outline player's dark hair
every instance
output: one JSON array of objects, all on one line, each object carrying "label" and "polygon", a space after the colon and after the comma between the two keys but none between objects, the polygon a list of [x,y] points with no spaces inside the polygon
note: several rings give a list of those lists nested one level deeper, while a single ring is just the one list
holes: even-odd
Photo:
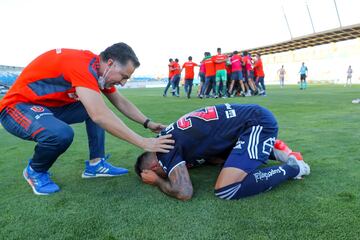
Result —
[{"label": "player's dark hair", "polygon": [[176,57],[175,62],[179,62],[179,58],[178,60]]},{"label": "player's dark hair", "polygon": [[134,167],[136,174],[140,177],[141,177],[141,173],[143,169],[145,169],[146,162],[145,161],[151,153],[149,152],[145,152],[138,156],[138,157]]},{"label": "player's dark hair", "polygon": [[107,48],[102,52],[101,51],[100,56],[103,61],[107,61],[111,59],[118,61],[120,64],[125,65],[130,61],[132,62],[134,67],[136,68],[140,66],[140,63],[135,53],[131,47],[125,43],[121,42],[119,43],[113,44],[113,45]]},{"label": "player's dark hair", "polygon": [[171,58],[170,57],[169,62],[172,62],[174,60]]},{"label": "player's dark hair", "polygon": [[221,51],[221,48],[217,48],[217,52]]},{"label": "player's dark hair", "polygon": [[189,55],[188,60],[192,60],[192,56],[190,56]]},{"label": "player's dark hair", "polygon": [[243,51],[243,56],[247,56],[248,54],[248,52],[247,51]]},{"label": "player's dark hair", "polygon": [[238,51],[235,50],[233,53],[234,55],[238,54]]}]

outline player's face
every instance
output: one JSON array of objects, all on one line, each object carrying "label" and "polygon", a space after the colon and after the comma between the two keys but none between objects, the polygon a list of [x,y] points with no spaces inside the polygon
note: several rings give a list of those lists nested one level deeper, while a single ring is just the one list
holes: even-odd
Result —
[{"label": "player's face", "polygon": [[153,171],[159,176],[163,178],[166,178],[167,176],[160,164],[155,153],[154,152],[153,157],[151,160],[151,164],[150,169]]},{"label": "player's face", "polygon": [[154,172],[159,176],[163,178],[166,178],[167,177],[166,173],[165,173],[159,163],[157,167],[157,168],[154,169]]},{"label": "player's face", "polygon": [[135,70],[135,68],[130,60],[129,62],[125,65],[119,64],[121,63],[113,62],[113,63],[110,68],[105,83],[105,87],[108,88],[115,85],[119,85],[124,86]]}]

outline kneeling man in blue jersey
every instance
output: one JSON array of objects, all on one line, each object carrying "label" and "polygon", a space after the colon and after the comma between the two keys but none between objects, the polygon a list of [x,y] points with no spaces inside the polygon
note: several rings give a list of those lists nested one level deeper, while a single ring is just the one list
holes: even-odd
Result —
[{"label": "kneeling man in blue jersey", "polygon": [[[187,166],[194,166],[200,158],[210,163],[222,161],[224,165],[215,183],[215,195],[220,198],[229,200],[242,198],[260,193],[271,189],[289,179],[297,179],[310,174],[310,166],[304,162],[300,153],[294,152],[281,140],[277,140],[278,124],[273,114],[267,109],[257,105],[221,104],[200,109],[185,115],[162,131],[159,135],[165,135],[171,133],[175,143],[174,149],[167,153],[158,153],[146,152],[139,156],[135,166],[135,170],[145,183],[157,186],[165,193],[180,200],[187,200],[192,197],[193,189]],[[261,165],[267,163],[268,159],[280,160],[283,164],[259,169]]]}]

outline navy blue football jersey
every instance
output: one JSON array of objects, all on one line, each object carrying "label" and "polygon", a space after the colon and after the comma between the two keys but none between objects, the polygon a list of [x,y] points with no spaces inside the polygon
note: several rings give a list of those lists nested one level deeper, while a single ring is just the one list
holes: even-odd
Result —
[{"label": "navy blue football jersey", "polygon": [[277,128],[277,123],[272,113],[267,109],[257,105],[251,104],[223,104],[202,108],[187,114],[183,116],[175,122],[171,124],[158,135],[165,135],[171,133],[175,143],[174,148],[168,153],[157,153],[158,160],[165,172],[169,175],[174,167],[184,162],[190,165],[194,164],[198,159],[208,159],[217,156],[221,156],[231,151],[236,144],[241,133],[250,127],[258,125],[267,126]]}]

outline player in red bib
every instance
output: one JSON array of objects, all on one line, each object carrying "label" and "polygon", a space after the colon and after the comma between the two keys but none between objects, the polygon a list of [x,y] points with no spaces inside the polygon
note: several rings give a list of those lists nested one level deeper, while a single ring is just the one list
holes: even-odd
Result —
[{"label": "player in red bib", "polygon": [[172,95],[178,97],[179,97],[179,86],[181,75],[181,69],[179,63],[179,61],[176,57],[175,61],[172,66],[173,68],[173,76],[171,82],[172,80]]},{"label": "player in red bib", "polygon": [[205,56],[203,60],[204,65],[205,69],[205,82],[202,88],[201,89],[200,96],[198,97],[203,98],[205,95],[205,97],[209,97],[209,94],[212,88],[213,94],[214,95],[216,95],[215,89],[216,91],[215,74],[216,76],[215,66],[213,60],[212,60],[210,52],[205,52],[204,54]]},{"label": "player in red bib", "polygon": [[217,48],[217,55],[213,56],[212,59],[215,65],[216,75],[215,79],[216,83],[216,93],[215,98],[217,98],[219,96],[225,96],[225,88],[224,86],[223,91],[221,94],[220,89],[220,85],[221,81],[222,83],[225,87],[227,80],[226,64],[228,59],[227,55],[222,54],[221,52],[221,48]]},{"label": "player in red bib", "polygon": [[183,71],[184,68],[185,70],[185,91],[187,95],[187,98],[190,98],[191,93],[193,84],[194,74],[194,67],[198,67],[199,65],[193,62],[192,63],[192,58],[190,55],[188,58],[188,62],[185,62],[182,67],[181,71]]},{"label": "player in red bib", "polygon": [[[241,88],[242,94],[245,90],[244,84],[243,80],[242,67],[242,59],[238,52],[239,51],[235,51],[234,50],[233,55],[231,58],[231,69],[232,67],[231,83],[229,89],[229,95],[231,95],[232,94],[235,82],[239,82],[239,84]],[[237,90],[235,90],[235,94],[234,95],[236,94]]]},{"label": "player in red bib", "polygon": [[73,141],[74,133],[69,124],[85,122],[88,138],[90,160],[85,162],[85,170],[82,175],[83,178],[88,178],[104,176],[117,176],[127,173],[127,169],[115,167],[106,161],[104,145],[105,137],[105,130],[115,136],[146,150],[168,152],[172,147],[173,140],[167,139],[171,136],[160,138],[144,138],[134,132],[123,123],[106,105],[101,95],[102,92],[116,108],[129,118],[156,132],[160,131],[165,126],[151,121],[130,102],[116,91],[115,85],[124,85],[140,64],[136,55],[130,46],[124,43],[118,43],[109,47],[98,56],[89,51],[66,49],[57,49],[46,52],[35,59],[25,68],[9,91],[0,102],[0,121],[4,128],[12,134],[20,138],[36,142],[34,153],[23,173],[36,195],[48,195],[60,190],[59,186],[51,180],[48,170],[62,153],[66,151]]},{"label": "player in red bib", "polygon": [[259,94],[263,96],[266,96],[266,88],[264,83],[264,79],[265,75],[263,70],[263,66],[260,53],[257,53],[255,56],[254,71],[255,79],[255,83],[258,89],[260,90]]},{"label": "player in red bib", "polygon": [[170,57],[168,66],[169,70],[168,77],[168,82],[166,87],[165,88],[163,95],[165,97],[167,96],[167,92],[168,90],[171,85],[171,80],[174,74],[174,71],[173,66],[174,62],[172,58],[171,59]]}]

